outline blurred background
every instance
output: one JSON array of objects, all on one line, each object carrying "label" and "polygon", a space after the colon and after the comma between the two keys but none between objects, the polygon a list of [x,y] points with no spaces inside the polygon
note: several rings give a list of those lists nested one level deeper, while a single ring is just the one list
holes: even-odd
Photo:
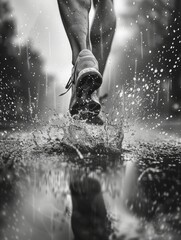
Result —
[{"label": "blurred background", "polygon": [[[109,58],[104,76],[104,82],[100,94],[101,96],[109,94],[103,101],[105,113],[112,113],[114,111],[116,116],[123,115],[128,115],[134,118],[145,119],[169,116],[177,118],[180,116],[181,108],[181,21],[180,13],[181,9],[181,0],[115,0],[115,8],[117,16],[117,27],[111,53]],[[0,114],[0,118],[1,126],[23,122],[28,122],[38,118],[46,113],[50,115],[54,110],[58,113],[66,113],[68,109],[70,93],[60,98],[58,95],[64,91],[64,87],[70,76],[71,70],[71,54],[70,47],[59,14],[57,1],[43,0],[38,0],[33,2],[30,0],[23,1],[17,0],[0,0],[0,97],[1,101]],[[94,13],[92,9],[90,16],[90,22]]]}]

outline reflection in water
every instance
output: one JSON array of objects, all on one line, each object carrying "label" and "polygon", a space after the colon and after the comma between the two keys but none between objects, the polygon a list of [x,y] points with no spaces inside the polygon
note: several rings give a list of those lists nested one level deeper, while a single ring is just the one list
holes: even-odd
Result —
[{"label": "reflection in water", "polygon": [[95,239],[93,240],[101,239],[108,240],[110,233],[110,223],[107,217],[107,213],[105,205],[101,191],[101,187],[99,182],[95,179],[87,177],[78,176],[70,182],[70,186],[73,208],[72,215],[71,219],[72,227],[75,239],[80,240],[84,240]]},{"label": "reflection in water", "polygon": [[[88,171],[86,168],[64,164],[60,164],[60,166],[47,171],[40,168],[36,169],[27,169],[27,172],[17,176],[14,170],[1,172],[0,183],[0,209],[1,213],[0,218],[0,232],[2,240],[20,239],[45,240],[71,239],[80,240],[95,240],[99,239],[104,240],[112,239],[127,240],[171,239],[175,240],[180,239],[181,233],[181,203],[180,155],[171,156],[159,155],[154,160],[150,158],[133,160],[133,155],[129,154],[129,161],[117,161],[111,169],[108,163],[106,167]],[[127,158],[125,152],[122,157]]]}]

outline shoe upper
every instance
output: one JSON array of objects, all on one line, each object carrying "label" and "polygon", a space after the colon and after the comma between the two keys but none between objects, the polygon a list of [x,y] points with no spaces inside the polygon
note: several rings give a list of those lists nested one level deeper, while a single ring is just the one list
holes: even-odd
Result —
[{"label": "shoe upper", "polygon": [[98,61],[97,60],[90,50],[86,49],[83,49],[79,54],[77,58],[76,62],[72,69],[71,76],[65,87],[68,90],[58,96],[62,96],[67,93],[70,89],[72,86],[72,92],[74,92],[74,85],[76,85],[77,81],[76,81],[78,76],[81,71],[87,68],[91,68],[97,70],[95,71],[99,71]]},{"label": "shoe upper", "polygon": [[89,68],[93,68],[98,71],[99,70],[98,63],[98,62],[90,50],[86,49],[83,49],[79,54],[75,64],[75,77],[77,77],[80,72],[84,69]]}]

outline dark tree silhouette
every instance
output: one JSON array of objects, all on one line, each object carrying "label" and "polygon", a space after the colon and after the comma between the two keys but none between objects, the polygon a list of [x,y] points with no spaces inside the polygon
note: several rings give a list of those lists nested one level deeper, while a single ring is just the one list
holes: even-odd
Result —
[{"label": "dark tree silhouette", "polygon": [[[143,7],[147,6],[148,8],[153,10],[154,14],[150,14],[153,18],[149,17],[149,23],[151,31],[151,42],[153,47],[153,55],[152,53],[146,62],[146,64],[151,62],[152,68],[156,69],[159,74],[161,69],[163,74],[156,75],[156,79],[161,79],[162,85],[167,78],[168,85],[166,91],[169,91],[169,96],[170,100],[168,104],[169,104],[170,112],[172,112],[179,109],[173,109],[174,103],[180,103],[180,107],[178,106],[181,110],[181,84],[180,80],[181,72],[181,61],[180,59],[181,49],[181,2],[178,0],[173,1],[167,0],[161,0],[157,1],[151,0],[145,0],[143,3]],[[154,38],[158,41],[155,43]],[[145,31],[141,28],[140,26],[141,31]],[[153,27],[155,32],[152,31]]]},{"label": "dark tree silhouette", "polygon": [[0,110],[1,114],[1,122],[3,125],[7,122],[8,125],[11,120],[12,122],[19,121],[25,121],[29,120],[33,118],[40,113],[45,105],[44,103],[45,95],[45,88],[46,76],[43,71],[43,67],[44,63],[38,52],[35,51],[32,47],[31,42],[27,40],[27,44],[21,47],[16,46],[14,43],[16,32],[16,27],[15,20],[10,17],[11,11],[10,4],[6,1],[0,0],[0,87],[1,105]]},{"label": "dark tree silhouette", "polygon": [[[172,50],[170,47],[170,52],[168,57],[172,59],[172,63],[176,66],[174,73],[172,77],[172,88],[171,92],[173,100],[173,102],[179,102],[181,106],[181,58],[180,60],[181,56],[181,1],[179,0],[175,0],[175,5],[174,10],[171,21],[171,26],[172,30],[167,40],[167,42],[171,42],[172,44]],[[172,51],[174,50],[177,52],[176,53]]]},{"label": "dark tree silhouette", "polygon": [[[126,20],[128,26],[133,26],[134,32],[134,36],[129,40],[127,49],[122,52],[124,61],[119,64],[123,69],[121,77],[126,83],[125,85],[128,89],[133,88],[136,86],[141,89],[140,95],[142,94],[143,103],[141,108],[145,108],[146,112],[150,111],[151,114],[158,111],[168,114],[169,111],[173,113],[173,111],[181,109],[181,83],[180,84],[181,68],[180,54],[181,48],[181,19],[180,15],[181,7],[181,1],[177,0],[144,0],[134,1],[128,0],[128,4],[130,5],[130,12],[125,16],[123,16]],[[177,105],[177,109],[172,108],[177,101],[180,105]]]}]

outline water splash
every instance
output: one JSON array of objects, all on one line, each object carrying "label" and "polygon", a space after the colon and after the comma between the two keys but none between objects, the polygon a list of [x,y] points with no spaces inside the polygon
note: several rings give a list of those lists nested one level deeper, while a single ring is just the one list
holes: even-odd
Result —
[{"label": "water splash", "polygon": [[30,62],[29,49],[28,42],[27,40],[26,47],[26,51],[27,65],[29,71],[30,69]]},{"label": "water splash", "polygon": [[53,86],[53,97],[54,109],[56,110],[57,105],[56,100],[56,95],[57,97],[56,90],[56,82],[54,79]]},{"label": "water splash", "polygon": [[45,95],[47,98],[48,94],[48,73],[46,68],[45,73]]},{"label": "water splash", "polygon": [[22,49],[21,42],[21,38],[19,32],[19,27],[17,25],[17,33],[18,43],[19,55],[21,55],[21,49],[22,51],[21,47]]},{"label": "water splash", "polygon": [[28,89],[28,95],[29,105],[29,109],[30,117],[32,120],[32,115],[33,111],[32,106],[32,102],[31,91],[29,87]]},{"label": "water splash", "polygon": [[141,57],[143,60],[143,34],[144,33],[140,32],[141,40]]}]

